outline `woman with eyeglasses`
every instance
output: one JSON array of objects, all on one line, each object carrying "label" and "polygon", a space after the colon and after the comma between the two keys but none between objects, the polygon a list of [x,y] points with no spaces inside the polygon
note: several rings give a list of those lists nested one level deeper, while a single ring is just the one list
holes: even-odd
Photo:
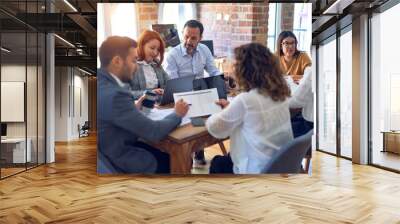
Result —
[{"label": "woman with eyeglasses", "polygon": [[296,37],[293,32],[289,31],[284,31],[280,33],[278,38],[277,45],[276,54],[279,58],[281,68],[284,74],[290,76],[297,85],[298,85],[304,74],[306,67],[311,67],[311,60],[309,56],[304,52],[298,50],[297,47],[298,42]]},{"label": "woman with eyeglasses", "polygon": [[295,84],[291,85],[292,82],[286,77],[288,84],[291,88],[291,96],[289,100],[289,106],[291,110],[291,122],[294,137],[298,137],[305,134],[313,128],[313,122],[314,118],[313,107],[312,78],[311,60],[309,56],[304,52],[297,50],[297,39],[293,32],[289,31],[282,31],[278,38],[276,55],[278,56],[283,74],[291,77]]}]

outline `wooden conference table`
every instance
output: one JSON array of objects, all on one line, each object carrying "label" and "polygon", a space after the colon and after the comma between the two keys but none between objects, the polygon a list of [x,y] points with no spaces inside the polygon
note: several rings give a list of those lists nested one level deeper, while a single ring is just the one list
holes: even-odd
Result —
[{"label": "wooden conference table", "polygon": [[199,127],[195,127],[190,123],[179,127],[169,134],[166,138],[159,142],[155,143],[147,143],[169,154],[170,156],[170,164],[171,174],[190,174],[192,167],[192,156],[193,152],[197,151],[209,146],[216,144],[220,144],[223,153],[227,153],[226,152],[221,139],[217,139],[210,135],[207,130],[205,126]]},{"label": "wooden conference table", "polygon": [[[223,154],[226,155],[226,150],[223,144],[224,139],[217,139],[210,135],[207,130],[205,126],[201,127],[195,127],[190,123],[185,125],[184,125],[177,128],[161,141],[156,143],[152,142],[148,142],[146,143],[165,152],[170,155],[170,164],[171,174],[190,174],[192,167],[192,153],[215,144],[219,144],[220,147]],[[230,89],[228,91],[228,95],[232,97],[236,96],[238,94],[238,90]],[[162,109],[172,108],[173,104],[162,106],[156,106],[157,108]]]},{"label": "wooden conference table", "polygon": [[[169,134],[166,138],[159,142],[148,142],[146,143],[165,152],[170,155],[170,166],[171,174],[190,174],[192,167],[192,154],[197,151],[202,150],[203,148],[211,146],[218,143],[220,147],[223,154],[226,155],[227,153],[223,143],[224,139],[217,139],[210,135],[207,130],[205,126],[199,127],[195,127],[190,123],[179,127]],[[235,90],[229,89],[227,94],[232,97],[236,96],[239,93]],[[172,104],[161,107],[156,105],[157,108],[162,109],[172,108],[175,105]]]}]

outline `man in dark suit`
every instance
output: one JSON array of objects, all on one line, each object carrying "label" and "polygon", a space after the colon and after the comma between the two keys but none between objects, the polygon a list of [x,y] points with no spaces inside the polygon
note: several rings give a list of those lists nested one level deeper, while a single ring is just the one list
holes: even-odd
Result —
[{"label": "man in dark suit", "polygon": [[97,105],[98,131],[98,153],[112,165],[114,169],[121,173],[169,173],[169,155],[138,140],[139,138],[148,141],[158,141],[162,139],[180,124],[181,120],[187,113],[189,107],[184,101],[178,101],[175,105],[175,111],[160,121],[154,121],[148,118],[140,111],[142,102],[144,98],[142,96],[136,103],[131,93],[127,87],[137,68],[136,61],[137,54],[135,41],[127,37],[112,36],[106,39],[100,47],[99,52],[101,67],[98,71],[98,101]]}]

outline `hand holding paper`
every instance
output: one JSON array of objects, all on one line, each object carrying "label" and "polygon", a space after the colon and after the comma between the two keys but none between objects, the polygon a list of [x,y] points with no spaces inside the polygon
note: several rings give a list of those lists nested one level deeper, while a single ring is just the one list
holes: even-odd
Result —
[{"label": "hand holding paper", "polygon": [[221,111],[221,107],[215,103],[218,99],[218,93],[216,88],[212,88],[214,89],[209,89],[197,91],[186,92],[178,93],[174,93],[174,101],[176,102],[181,99],[182,99],[190,105],[189,110],[187,116],[190,117],[196,117],[208,115],[216,113]]}]

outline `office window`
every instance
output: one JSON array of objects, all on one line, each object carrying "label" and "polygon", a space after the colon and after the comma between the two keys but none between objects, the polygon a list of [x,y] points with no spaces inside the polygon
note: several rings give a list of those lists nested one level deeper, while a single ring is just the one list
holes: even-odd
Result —
[{"label": "office window", "polygon": [[38,107],[37,109],[38,101],[38,71],[38,48],[36,47],[38,43],[38,33],[34,32],[27,32],[27,48],[30,49],[28,54],[26,82],[26,86],[27,96],[26,100],[27,122],[27,131],[28,145],[27,150],[30,146],[31,156],[31,161],[27,164],[29,168],[30,167],[34,167],[37,163],[37,157],[38,137],[37,139],[38,131],[37,125],[38,119]]},{"label": "office window", "polygon": [[302,51],[306,51],[310,56],[311,40],[312,37],[311,32],[312,28],[311,19],[311,11],[312,5],[309,3],[296,3],[298,4],[294,4],[293,31],[296,36],[298,40],[298,49]]},{"label": "office window", "polygon": [[[122,36],[126,36],[131,38],[137,40],[138,32],[137,22],[136,15],[137,17],[136,8],[136,4],[128,3],[117,3],[119,4],[111,3],[97,3],[97,33],[98,31],[97,39],[97,43],[98,49],[101,44],[107,37],[115,35]],[[97,63],[98,67],[100,66],[98,57]]]},{"label": "office window", "polygon": [[336,98],[337,94],[336,87],[336,40],[333,36],[330,41],[321,45],[318,50],[319,58],[318,67],[318,96],[319,100],[318,105],[318,117],[319,115],[318,126],[319,137],[318,140],[318,149],[328,152],[337,154],[336,153]]},{"label": "office window", "polygon": [[164,3],[159,5],[159,17],[158,22],[161,24],[176,24],[179,33],[183,32],[183,27],[187,20],[196,19],[196,7],[194,3]]},{"label": "office window", "polygon": [[1,93],[1,103],[0,107],[1,113],[1,123],[6,126],[6,132],[2,134],[1,146],[0,147],[1,153],[0,163],[1,177],[5,177],[25,170],[26,157],[30,163],[31,159],[30,149],[27,156],[27,141],[26,131],[27,125],[25,117],[26,108],[25,103],[26,79],[27,71],[28,67],[26,62],[27,56],[26,40],[27,36],[25,32],[17,33],[18,32],[8,33],[1,32],[1,37],[1,78],[0,76],[1,83],[0,87]]},{"label": "office window", "polygon": [[46,38],[44,33],[39,33],[38,38],[38,50],[37,73],[37,98],[38,102],[37,113],[38,114],[37,123],[38,134],[37,139],[37,162],[39,165],[45,163],[46,155],[45,141],[46,141],[45,135],[46,129],[45,123],[46,121],[46,115],[45,117],[46,111],[45,103],[46,95],[46,83],[45,69],[46,61]]},{"label": "office window", "polygon": [[340,146],[341,155],[350,158],[352,157],[352,34],[351,30],[342,35],[340,38],[340,122],[341,148]]},{"label": "office window", "polygon": [[280,29],[280,24],[278,23],[280,16],[280,12],[279,7],[280,9],[280,4],[274,3],[270,3],[269,5],[268,26],[268,30],[267,47],[273,52],[275,52],[276,46],[277,36],[279,35]]},{"label": "office window", "polygon": [[[2,130],[2,137],[0,147],[0,178],[6,177],[36,166],[45,162],[45,66],[44,68],[46,55],[45,50],[46,39],[44,34],[30,27],[16,21],[11,17],[0,12],[0,17],[16,23],[3,23],[0,32],[1,57],[0,64],[1,73],[0,80],[1,102],[0,106]],[[28,4],[20,1],[19,6],[21,15],[26,12],[30,13],[43,12],[41,6],[44,2],[36,1]]]},{"label": "office window", "polygon": [[400,52],[400,48],[397,29],[392,28],[397,27],[400,20],[400,4],[397,5],[379,14],[374,15],[371,19],[371,23],[372,35],[371,39],[372,43],[371,54],[372,66],[371,79],[371,113],[372,155],[372,163],[378,165],[393,169],[400,170],[400,155],[395,153],[400,153],[400,133],[396,135],[389,134],[387,141],[383,140],[384,136],[382,132],[400,131],[400,102],[399,98],[400,92],[400,70],[398,56],[398,52]]}]

